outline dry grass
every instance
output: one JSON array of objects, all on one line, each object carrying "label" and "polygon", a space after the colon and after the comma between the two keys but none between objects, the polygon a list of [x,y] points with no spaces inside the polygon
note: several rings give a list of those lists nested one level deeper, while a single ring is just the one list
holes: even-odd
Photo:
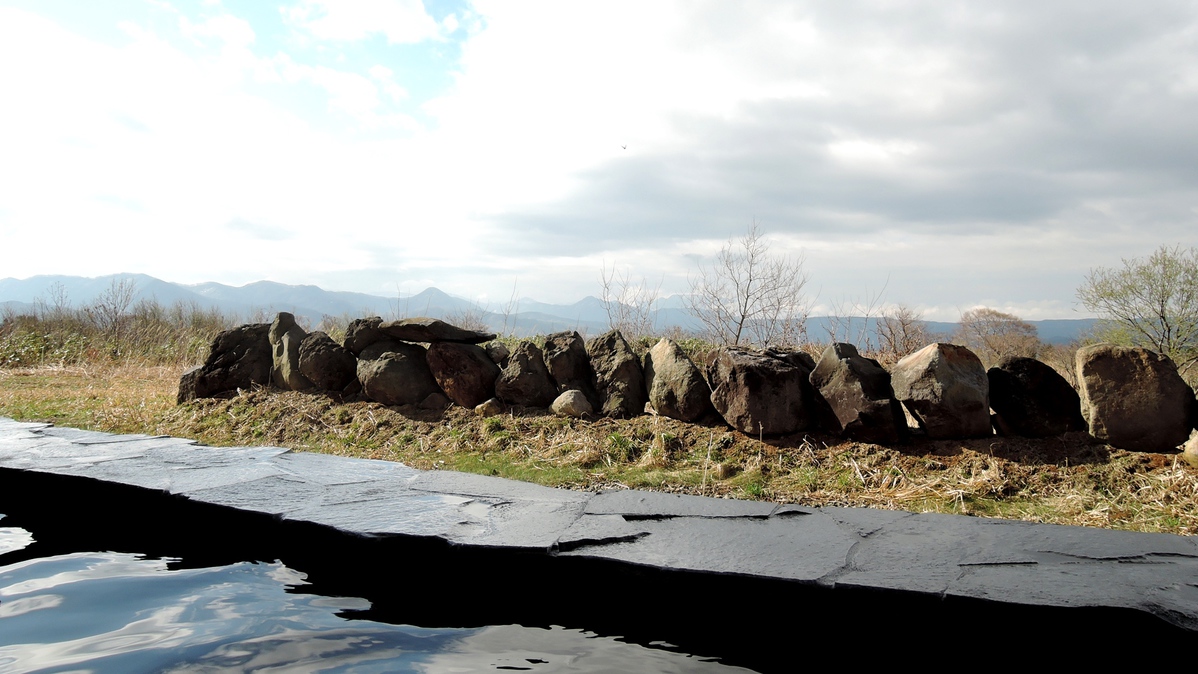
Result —
[{"label": "dry grass", "polygon": [[1083,433],[1045,440],[994,438],[963,441],[917,441],[900,447],[838,442],[831,437],[799,435],[762,442],[717,424],[693,425],[658,417],[584,422],[519,410],[485,420],[457,407],[438,413],[359,402],[343,404],[324,396],[293,392],[249,391],[232,398],[173,405],[180,368],[131,366],[0,369],[0,415],[112,432],[164,434],[195,438],[209,445],[272,444],[310,451],[400,461],[422,469],[455,469],[578,489],[627,487],[741,498],[758,498],[815,506],[836,505],[966,514],[1055,523],[1184,534],[1198,534],[1198,473],[1176,455],[1128,452],[1097,443]]}]

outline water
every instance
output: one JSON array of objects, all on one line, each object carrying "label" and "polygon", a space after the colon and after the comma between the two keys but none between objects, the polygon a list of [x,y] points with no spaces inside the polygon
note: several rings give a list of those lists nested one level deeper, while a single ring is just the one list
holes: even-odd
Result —
[{"label": "water", "polygon": [[36,534],[17,527],[0,527],[0,672],[195,672],[240,671],[283,672],[464,672],[487,671],[579,672],[720,672],[749,671],[673,650],[666,644],[637,644],[579,629],[509,625],[462,628],[401,625],[354,618],[372,604],[365,598],[323,596],[312,592],[304,573],[283,564],[244,562],[200,568],[180,568],[179,560],[121,552],[75,552],[10,562],[35,542]]}]

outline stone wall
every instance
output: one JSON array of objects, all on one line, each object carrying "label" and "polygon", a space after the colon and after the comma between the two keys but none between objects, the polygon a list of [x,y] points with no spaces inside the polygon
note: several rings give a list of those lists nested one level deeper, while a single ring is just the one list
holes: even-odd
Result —
[{"label": "stone wall", "polygon": [[995,434],[1045,438],[1082,430],[1113,446],[1140,451],[1168,451],[1180,446],[1198,425],[1198,401],[1169,358],[1145,349],[1099,344],[1078,350],[1079,391],[1045,363],[1029,358],[1008,358],[987,371],[977,356],[961,345],[932,343],[900,360],[889,371],[848,344],[831,344],[817,361],[804,352],[723,347],[714,350],[701,370],[672,340],[663,339],[639,359],[617,330],[586,342],[575,332],[554,333],[538,344],[525,339],[512,351],[493,341],[496,335],[462,329],[434,318],[417,318],[386,322],[378,317],[353,320],[341,345],[322,332],[305,333],[288,313],[280,313],[272,324],[245,325],[218,335],[204,364],[183,373],[177,402],[226,395],[257,386],[326,392],[348,400],[371,400],[387,405],[440,409],[453,404],[494,415],[508,407],[545,408],[562,415],[628,417],[649,412],[689,422],[720,419],[740,432],[761,436],[820,431],[863,442],[900,443],[915,434],[937,439],[981,437]]}]

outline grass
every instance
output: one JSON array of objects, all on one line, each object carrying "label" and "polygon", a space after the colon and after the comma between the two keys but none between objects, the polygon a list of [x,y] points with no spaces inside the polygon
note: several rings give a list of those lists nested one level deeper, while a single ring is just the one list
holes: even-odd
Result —
[{"label": "grass", "polygon": [[897,447],[838,441],[830,437],[801,435],[760,441],[717,424],[695,425],[655,416],[588,421],[560,418],[541,412],[513,412],[485,419],[456,407],[441,413],[360,402],[342,404],[322,395],[264,390],[244,392],[234,398],[201,400],[177,407],[173,402],[181,367],[141,365],[0,368],[0,415],[110,432],[176,435],[216,446],[270,444],[308,451],[403,462],[416,468],[458,470],[575,489],[635,488],[723,497],[762,499],[813,506],[855,506],[970,515],[1190,535],[1198,533],[1198,473],[1176,455],[1128,452],[1097,443],[1083,433],[1045,440],[990,438],[961,441],[918,441]]}]

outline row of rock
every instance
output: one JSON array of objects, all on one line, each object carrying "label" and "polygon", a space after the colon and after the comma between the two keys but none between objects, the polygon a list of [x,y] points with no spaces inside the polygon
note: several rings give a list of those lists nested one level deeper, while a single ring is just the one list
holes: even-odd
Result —
[{"label": "row of rock", "polygon": [[1131,449],[1160,451],[1180,445],[1198,420],[1198,401],[1168,358],[1143,349],[1098,345],[1078,351],[1080,394],[1052,368],[1031,358],[1011,358],[986,372],[977,356],[965,347],[937,342],[909,355],[889,371],[848,344],[831,344],[817,361],[805,352],[720,348],[711,353],[702,372],[673,341],[663,339],[639,359],[617,330],[585,342],[575,331],[548,335],[542,348],[527,339],[510,351],[490,334],[465,330],[432,318],[385,322],[377,317],[352,321],[341,345],[321,332],[306,333],[284,312],[272,324],[249,325],[219,334],[204,365],[185,373],[180,383],[179,402],[266,383],[289,390],[319,389],[393,405],[439,409],[449,404],[495,411],[505,405],[552,409],[561,415],[630,417],[647,411],[690,422],[717,412],[729,425],[745,433],[764,436],[823,430],[861,441],[890,443],[902,441],[913,428],[931,438],[968,438],[1000,433],[1042,438],[1085,429],[1110,444]]}]

